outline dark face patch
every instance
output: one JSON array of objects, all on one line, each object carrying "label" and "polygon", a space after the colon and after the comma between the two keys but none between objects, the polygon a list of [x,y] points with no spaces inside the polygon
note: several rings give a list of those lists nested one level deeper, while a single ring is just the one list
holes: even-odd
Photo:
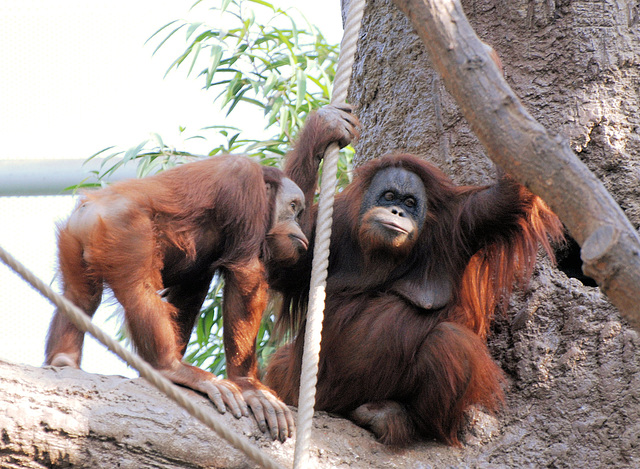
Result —
[{"label": "dark face patch", "polygon": [[374,207],[394,208],[405,213],[414,220],[420,231],[425,220],[427,208],[427,197],[424,185],[419,176],[407,170],[400,168],[387,168],[377,172],[364,196],[360,212],[361,217],[369,210]]}]

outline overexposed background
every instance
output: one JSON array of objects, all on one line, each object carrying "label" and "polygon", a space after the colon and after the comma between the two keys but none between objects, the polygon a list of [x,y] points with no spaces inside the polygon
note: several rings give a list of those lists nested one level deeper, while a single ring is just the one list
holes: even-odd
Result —
[{"label": "overexposed background", "polygon": [[[199,140],[183,141],[178,128],[182,126],[195,133],[200,127],[223,123],[231,124],[213,101],[215,94],[201,91],[202,80],[186,77],[186,70],[171,71],[164,79],[165,71],[186,45],[179,38],[168,43],[152,56],[158,41],[145,45],[145,41],[158,29],[174,19],[190,17],[189,8],[196,0],[113,0],[109,1],[63,0],[2,0],[0,6],[0,159],[76,158],[82,160],[109,146],[131,147],[148,138],[151,132],[161,134],[165,142],[181,150],[204,154],[210,147]],[[68,215],[75,204],[73,196],[49,196],[45,197],[0,197],[0,245],[41,278],[53,282],[56,268],[55,223]],[[0,262],[0,359],[38,366],[43,363],[45,337],[54,307]],[[339,42],[342,35],[340,0],[321,2],[304,2],[293,0],[273,0],[283,8],[295,6],[333,42]],[[137,375],[116,357],[89,336],[85,340],[83,367],[86,371],[104,374]],[[114,310],[113,306],[98,310],[94,321],[113,335],[120,321],[105,321]],[[252,115],[243,120],[243,126],[250,125],[259,132],[266,123]]]}]

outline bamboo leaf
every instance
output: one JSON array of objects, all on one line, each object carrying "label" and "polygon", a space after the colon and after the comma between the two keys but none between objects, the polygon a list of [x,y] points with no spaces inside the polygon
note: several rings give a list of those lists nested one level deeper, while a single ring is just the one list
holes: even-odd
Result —
[{"label": "bamboo leaf", "polygon": [[203,335],[207,341],[208,341],[214,322],[214,314],[205,314],[204,319],[202,322],[204,323],[203,330],[204,334]]},{"label": "bamboo leaf", "polygon": [[187,76],[190,76],[196,62],[198,56],[201,50],[201,43],[198,43],[192,51],[192,60],[191,65],[187,73]]},{"label": "bamboo leaf", "polygon": [[289,108],[287,107],[282,108],[282,109],[280,121],[281,134],[285,135],[288,133],[289,129]]},{"label": "bamboo leaf", "polygon": [[[284,103],[283,97],[279,97],[274,100],[274,101],[271,107],[268,118],[268,125],[272,125],[277,119],[278,114],[280,110],[280,109]],[[266,111],[269,109],[267,108],[264,110]]]},{"label": "bamboo leaf", "polygon": [[135,147],[133,147],[126,151],[122,161],[125,162],[129,161],[134,158],[138,156],[140,152],[148,142],[148,140],[145,140],[139,144]]},{"label": "bamboo leaf", "polygon": [[273,10],[274,11],[276,11],[275,7],[270,3],[267,2],[263,0],[248,0],[249,2],[259,4],[267,7]]},{"label": "bamboo leaf", "polygon": [[263,102],[252,98],[242,97],[242,101],[256,106],[263,109],[265,108],[265,106]]},{"label": "bamboo leaf", "polygon": [[226,114],[227,117],[233,110],[237,105],[237,104],[243,100],[243,95],[251,88],[249,87],[245,87],[240,91],[236,93],[235,93],[230,106]]},{"label": "bamboo leaf", "polygon": [[300,109],[304,102],[306,94],[306,74],[303,69],[299,68],[296,71],[296,86],[297,84],[296,92],[297,96],[296,105],[296,110]]},{"label": "bamboo leaf", "polygon": [[162,150],[164,147],[164,143],[162,138],[158,133],[152,132],[151,135],[159,149]]},{"label": "bamboo leaf", "polygon": [[263,86],[263,96],[267,96],[270,91],[276,86],[278,81],[278,77],[274,72],[270,72],[269,76],[268,77]]},{"label": "bamboo leaf", "polygon": [[[101,154],[105,152],[114,148],[116,147],[114,146],[109,146],[95,153],[88,158],[87,159],[83,164],[87,164],[86,163],[94,158],[98,157]],[[112,157],[114,155],[110,155],[108,158]],[[117,154],[121,153],[122,152],[118,152]]]},{"label": "bamboo leaf", "polygon": [[191,36],[203,23],[201,22],[190,23],[188,30],[187,28],[186,39],[188,40]]},{"label": "bamboo leaf", "polygon": [[[148,41],[160,41],[153,53],[178,37],[177,32],[184,28],[186,46],[170,66],[167,73],[185,63],[188,68],[187,76],[194,76],[209,89],[213,88],[212,96],[230,114],[239,110],[241,102],[263,110],[266,127],[272,129],[272,134],[261,140],[246,138],[245,129],[221,125],[204,127],[188,134],[182,128],[180,137],[183,142],[203,138],[202,131],[213,131],[211,137],[215,142],[208,154],[215,155],[221,152],[243,150],[264,165],[279,166],[291,138],[296,134],[308,112],[327,103],[340,46],[328,43],[322,34],[304,18],[301,22],[297,13],[282,10],[273,4],[273,0],[223,0],[216,2],[193,1],[192,8],[211,3],[208,9],[220,14],[219,24],[211,27],[200,21],[190,22],[179,20],[168,23],[154,33]],[[184,359],[223,376],[226,367],[221,336],[222,326],[221,304],[222,278],[216,275]],[[154,146],[154,152],[144,153],[145,144],[121,152],[112,147],[103,149],[91,157],[107,155],[107,171],[117,171],[125,160],[137,159],[140,176],[181,162],[179,152],[166,153],[167,146],[159,135],[152,133],[150,140]],[[272,317],[261,324],[258,336],[259,358],[262,364],[275,347],[270,341],[273,322]],[[348,182],[348,158],[341,153],[339,167],[341,184]],[[210,48],[210,59],[200,58],[206,48]],[[124,155],[123,159],[117,161],[110,158]]]},{"label": "bamboo leaf", "polygon": [[198,322],[197,320],[196,332],[197,342],[201,343],[202,345],[205,341],[205,336],[204,321],[200,320]]},{"label": "bamboo leaf", "polygon": [[184,23],[176,28],[163,39],[160,43],[154,50],[152,54],[153,55],[165,44],[168,39],[174,35],[174,34],[185,26]]},{"label": "bamboo leaf", "polygon": [[222,47],[218,45],[213,45],[211,53],[211,62],[207,72],[206,83],[206,88],[210,88],[213,77],[216,72],[222,56]]},{"label": "bamboo leaf", "polygon": [[296,48],[299,48],[299,36],[297,27],[293,19],[291,18],[290,17],[290,21],[292,25],[292,36]]},{"label": "bamboo leaf", "polygon": [[323,83],[323,81],[322,81],[317,78],[310,75],[307,75],[307,79],[311,81],[318,86],[321,90],[324,96],[329,96],[329,93],[328,86]]},{"label": "bamboo leaf", "polygon": [[236,96],[243,88],[242,74],[238,71],[229,83],[225,97],[222,107],[226,106],[227,104],[233,100]]},{"label": "bamboo leaf", "polygon": [[165,29],[179,21],[180,20],[175,20],[168,23],[159,29],[154,33],[146,40],[144,44],[146,45],[150,41],[157,35]]}]

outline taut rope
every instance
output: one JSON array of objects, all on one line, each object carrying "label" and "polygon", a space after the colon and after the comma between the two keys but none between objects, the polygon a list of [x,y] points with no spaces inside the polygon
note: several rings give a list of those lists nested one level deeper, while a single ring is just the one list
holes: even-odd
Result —
[{"label": "taut rope", "polygon": [[[308,465],[310,436],[315,402],[321,335],[326,292],[326,284],[334,200],[337,177],[337,165],[339,153],[338,143],[333,143],[328,148],[324,156],[322,183],[320,192],[313,262],[310,286],[310,293],[305,335],[305,344],[302,364],[297,427],[297,436],[294,460],[294,469],[306,469]],[[334,84],[331,104],[345,103],[350,82],[360,28],[366,0],[351,0],[345,26]]]},{"label": "taut rope", "polygon": [[225,427],[225,423],[209,408],[196,405],[187,394],[162,375],[136,354],[126,349],[92,323],[86,313],[62,296],[58,294],[14,258],[0,246],[0,260],[13,270],[27,282],[48,299],[66,315],[80,331],[88,332],[109,349],[138,371],[140,375],[186,410],[193,416],[246,455],[255,462],[266,468],[275,469],[284,469],[284,468],[246,440]]}]

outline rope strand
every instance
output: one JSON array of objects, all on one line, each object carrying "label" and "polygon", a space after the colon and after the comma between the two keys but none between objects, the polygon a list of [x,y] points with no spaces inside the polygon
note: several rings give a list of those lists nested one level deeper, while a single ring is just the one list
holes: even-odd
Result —
[{"label": "rope strand", "polygon": [[241,451],[252,460],[263,467],[271,469],[284,469],[284,467],[276,462],[246,440],[227,428],[218,415],[213,413],[210,409],[195,404],[187,394],[162,375],[136,354],[129,351],[93,324],[85,313],[71,302],[54,291],[0,246],[0,260],[15,272],[63,312],[64,312],[73,323],[80,331],[88,332],[109,349],[138,371],[140,375],[183,408],[190,414],[211,429],[237,449]]},{"label": "rope strand", "polygon": [[[326,291],[326,284],[334,200],[337,177],[337,165],[339,154],[339,145],[333,142],[328,148],[324,156],[322,183],[319,199],[316,234],[310,285],[310,293],[304,344],[300,386],[296,444],[294,456],[294,469],[304,469],[308,468],[310,438],[314,409],[321,337]],[[338,104],[346,101],[365,4],[366,0],[351,0],[336,73],[331,103]]]},{"label": "rope strand", "polygon": [[[294,469],[304,469],[308,467],[310,439],[315,400],[322,325],[326,293],[326,284],[334,200],[339,152],[338,143],[332,143],[324,155],[323,178],[320,192],[315,244],[310,286],[310,294],[300,386],[297,433],[294,460]],[[154,369],[139,356],[123,347],[91,322],[87,315],[68,300],[55,292],[0,246],[0,259],[69,317],[75,326],[81,331],[89,333],[140,373],[140,375],[192,415],[258,464],[269,469],[285,469],[245,439],[226,428],[218,416],[207,409],[195,405],[187,394]],[[366,0],[351,0],[335,78],[331,104],[338,104],[346,101],[362,18]]]}]

